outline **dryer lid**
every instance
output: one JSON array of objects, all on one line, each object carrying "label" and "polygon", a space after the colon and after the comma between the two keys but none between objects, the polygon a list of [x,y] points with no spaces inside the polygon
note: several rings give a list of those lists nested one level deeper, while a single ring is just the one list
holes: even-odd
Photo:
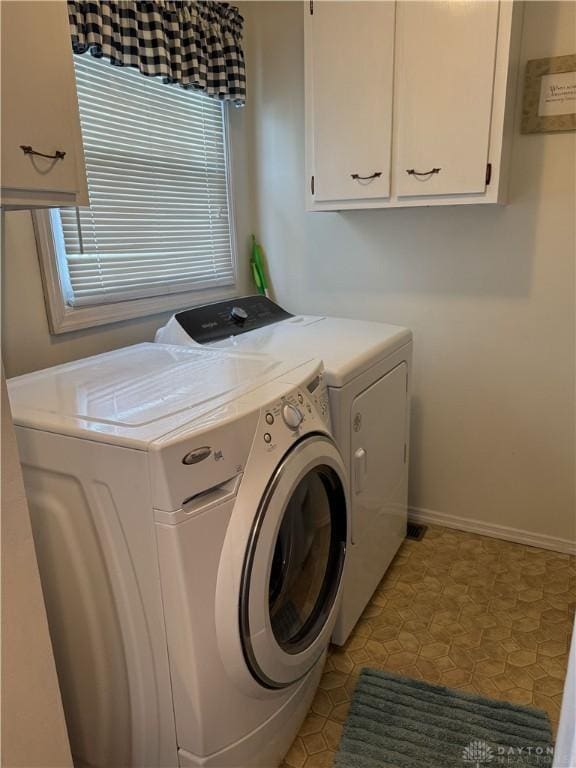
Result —
[{"label": "dryer lid", "polygon": [[172,431],[194,422],[208,413],[237,400],[245,393],[281,376],[294,366],[265,355],[251,354],[233,354],[206,348],[191,348],[149,343],[143,343],[11,379],[8,384],[14,422],[18,425],[141,448]]},{"label": "dryer lid", "polygon": [[322,358],[325,368],[325,379],[328,386],[341,387],[383,359],[411,341],[413,335],[409,329],[399,326],[375,322],[329,317],[304,316],[300,315],[257,329],[236,337],[211,344],[211,348],[232,349],[242,352],[258,352],[277,356],[284,360],[294,360],[310,358]]},{"label": "dryer lid", "polygon": [[332,317],[292,315],[264,296],[245,296],[222,302],[213,303],[176,313],[164,327],[159,330],[156,337],[159,342],[191,346],[205,345],[213,348],[270,354],[283,360],[296,361],[312,358],[323,359],[326,382],[330,387],[341,387],[412,340],[412,333],[408,328],[377,322]]}]

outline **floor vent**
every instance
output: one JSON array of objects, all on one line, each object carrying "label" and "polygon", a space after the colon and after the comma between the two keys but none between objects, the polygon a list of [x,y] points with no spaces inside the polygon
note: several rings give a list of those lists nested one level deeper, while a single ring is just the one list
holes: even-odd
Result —
[{"label": "floor vent", "polygon": [[406,538],[419,541],[423,538],[427,530],[427,526],[415,523],[409,522],[407,526],[407,533]]}]

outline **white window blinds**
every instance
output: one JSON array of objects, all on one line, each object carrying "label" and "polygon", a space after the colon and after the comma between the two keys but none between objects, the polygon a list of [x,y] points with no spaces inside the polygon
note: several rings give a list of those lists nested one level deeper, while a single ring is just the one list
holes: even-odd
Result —
[{"label": "white window blinds", "polygon": [[143,76],[137,69],[112,66],[109,62],[86,55],[74,57],[90,200],[90,208],[60,210],[67,276],[67,302],[74,305],[105,303],[233,284],[234,276],[223,104],[203,94],[164,84],[161,79]]}]

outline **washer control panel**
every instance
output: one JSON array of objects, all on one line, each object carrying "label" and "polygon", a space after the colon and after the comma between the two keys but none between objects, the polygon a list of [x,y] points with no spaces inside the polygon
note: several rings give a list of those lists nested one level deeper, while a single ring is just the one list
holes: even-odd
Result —
[{"label": "washer control panel", "polygon": [[262,428],[262,440],[270,450],[274,449],[279,438],[285,435],[287,430],[295,437],[300,436],[302,425],[306,426],[312,419],[319,417],[326,427],[330,428],[330,419],[327,387],[324,382],[323,373],[319,373],[302,387],[299,387],[283,397],[278,401],[271,404],[265,413]]}]

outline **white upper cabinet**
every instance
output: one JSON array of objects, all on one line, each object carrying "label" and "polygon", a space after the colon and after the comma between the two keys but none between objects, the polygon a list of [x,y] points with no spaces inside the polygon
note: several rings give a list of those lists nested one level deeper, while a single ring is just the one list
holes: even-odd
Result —
[{"label": "white upper cabinet", "polygon": [[521,6],[508,0],[460,0],[384,1],[342,0],[330,3],[318,0],[305,8],[307,203],[308,210],[338,210],[362,208],[504,202],[508,145],[512,127]]},{"label": "white upper cabinet", "polygon": [[315,171],[314,196],[317,201],[333,201],[351,198],[359,199],[388,197],[390,189],[390,157],[392,118],[394,29],[395,2],[336,2],[315,2],[307,30],[308,34],[310,99],[309,107],[312,135],[311,152]]},{"label": "white upper cabinet", "polygon": [[2,79],[1,102],[2,124],[2,206],[6,208],[48,207],[86,205],[88,200],[67,8],[64,0],[39,0],[35,2],[1,2],[1,67]]}]

